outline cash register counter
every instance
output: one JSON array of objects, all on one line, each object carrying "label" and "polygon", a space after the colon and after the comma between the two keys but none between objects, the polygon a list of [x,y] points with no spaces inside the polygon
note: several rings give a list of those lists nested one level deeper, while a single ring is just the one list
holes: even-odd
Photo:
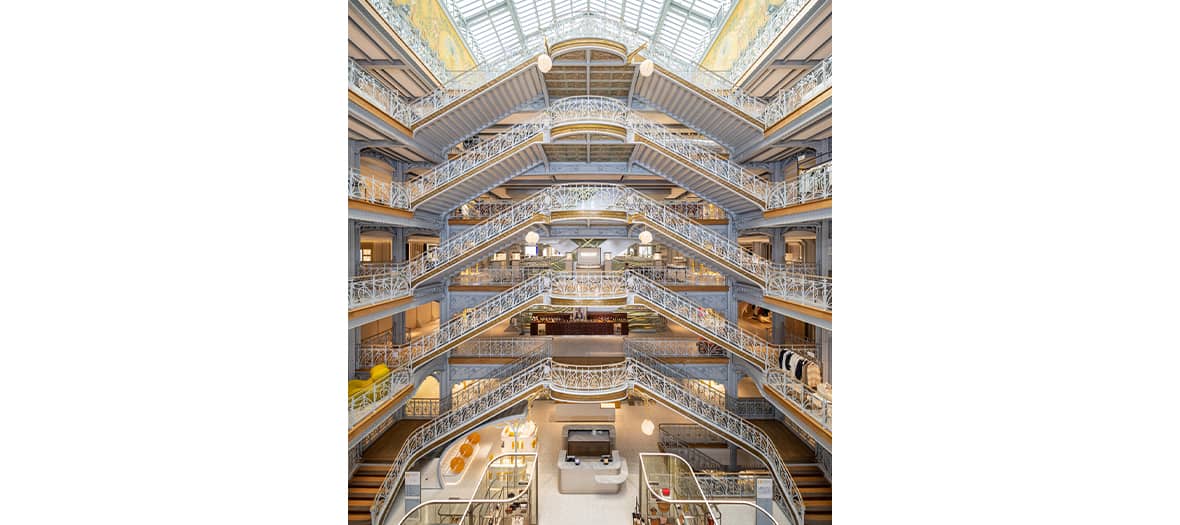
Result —
[{"label": "cash register counter", "polygon": [[564,494],[614,494],[620,491],[629,474],[626,462],[614,448],[614,425],[567,425],[562,428],[565,446],[556,458],[559,472],[559,491]]},{"label": "cash register counter", "polygon": [[619,457],[618,451],[612,451],[610,464],[605,464],[597,458],[582,458],[579,465],[565,460],[567,451],[563,449],[558,457],[559,483],[559,491],[563,494],[611,494],[618,493],[629,476],[626,460]]}]

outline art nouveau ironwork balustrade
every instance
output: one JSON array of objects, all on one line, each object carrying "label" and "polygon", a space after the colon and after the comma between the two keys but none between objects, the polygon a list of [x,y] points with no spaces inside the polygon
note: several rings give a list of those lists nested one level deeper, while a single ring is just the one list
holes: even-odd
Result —
[{"label": "art nouveau ironwork balustrade", "polygon": [[366,417],[395,393],[410,384],[410,371],[408,367],[403,366],[396,368],[390,365],[391,372],[373,383],[370,387],[356,393],[348,397],[349,417],[349,423],[351,427]]},{"label": "art nouveau ironwork balustrade", "polygon": [[408,275],[399,272],[357,276],[349,279],[349,308],[358,308],[409,295],[412,289]]},{"label": "art nouveau ironwork balustrade", "polygon": [[813,98],[832,85],[832,57],[828,57],[789,87],[778,94],[766,105],[764,111],[760,114],[760,118],[766,126],[771,126]]},{"label": "art nouveau ironwork balustrade", "polygon": [[356,168],[349,171],[349,180],[348,197],[352,199],[393,208],[406,209],[410,208],[410,200],[405,185],[388,181],[383,181],[374,177],[362,175]]},{"label": "art nouveau ironwork balustrade", "polygon": [[551,346],[553,338],[540,336],[524,337],[480,338],[466,342],[451,352],[451,357],[517,357],[543,350]]},{"label": "art nouveau ironwork balustrade", "polygon": [[774,183],[767,201],[767,209],[774,209],[787,207],[832,197],[832,164],[829,162],[810,169],[802,173],[794,180]]},{"label": "art nouveau ironwork balustrade", "polygon": [[706,341],[696,339],[629,337],[625,340],[625,349],[630,352],[637,352],[654,357],[724,357],[727,353],[724,348]]},{"label": "art nouveau ironwork balustrade", "polygon": [[388,87],[354,61],[349,58],[349,86],[354,91],[389,115],[406,125],[413,122],[414,118],[408,102],[404,99],[394,90]]}]

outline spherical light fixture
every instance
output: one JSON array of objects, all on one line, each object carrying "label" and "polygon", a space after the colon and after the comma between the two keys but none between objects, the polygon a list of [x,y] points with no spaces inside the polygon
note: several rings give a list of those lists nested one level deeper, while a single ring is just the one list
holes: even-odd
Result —
[{"label": "spherical light fixture", "polygon": [[532,245],[537,244],[540,238],[539,234],[534,231],[531,231],[526,234],[525,239],[526,243]]},{"label": "spherical light fixture", "polygon": [[649,231],[645,230],[640,233],[638,237],[641,244],[651,244],[653,239],[653,235]]},{"label": "spherical light fixture", "polygon": [[649,436],[653,434],[655,427],[654,423],[649,419],[645,419],[641,424],[641,430],[644,434]]},{"label": "spherical light fixture", "polygon": [[646,78],[651,76],[654,71],[654,62],[650,59],[644,59],[640,64],[639,68],[641,76]]},{"label": "spherical light fixture", "polygon": [[542,74],[547,73],[551,70],[553,64],[552,59],[549,55],[545,54],[540,54],[537,59],[537,66]]}]

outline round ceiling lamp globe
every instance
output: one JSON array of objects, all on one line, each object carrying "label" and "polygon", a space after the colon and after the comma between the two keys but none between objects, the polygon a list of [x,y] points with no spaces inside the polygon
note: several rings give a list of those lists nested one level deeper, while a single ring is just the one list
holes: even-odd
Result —
[{"label": "round ceiling lamp globe", "polygon": [[551,69],[553,64],[552,59],[549,55],[545,54],[540,54],[537,59],[537,66],[541,73],[548,73]]},{"label": "round ceiling lamp globe", "polygon": [[654,62],[650,59],[646,59],[641,62],[639,67],[640,73],[642,77],[650,77],[654,71]]}]

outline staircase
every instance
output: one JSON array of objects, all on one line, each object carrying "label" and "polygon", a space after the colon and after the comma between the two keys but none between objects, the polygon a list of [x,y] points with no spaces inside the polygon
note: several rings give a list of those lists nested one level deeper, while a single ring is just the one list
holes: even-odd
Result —
[{"label": "staircase", "polygon": [[805,465],[788,465],[787,469],[799,489],[805,510],[805,520],[804,525],[826,525],[832,523],[832,486],[821,470],[817,465],[803,464]]},{"label": "staircase", "polygon": [[350,479],[348,485],[348,524],[353,525],[371,525],[371,515],[369,511],[383,481],[387,477],[392,466],[392,463],[361,463]]}]

